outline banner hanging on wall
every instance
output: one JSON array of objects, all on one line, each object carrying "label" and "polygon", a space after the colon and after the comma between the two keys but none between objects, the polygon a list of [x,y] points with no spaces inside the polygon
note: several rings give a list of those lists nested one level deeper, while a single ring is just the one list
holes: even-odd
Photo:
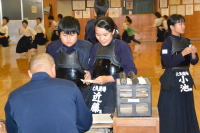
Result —
[{"label": "banner hanging on wall", "polygon": [[109,17],[114,18],[115,17],[119,17],[119,10],[109,10]]},{"label": "banner hanging on wall", "polygon": [[177,14],[181,14],[181,15],[185,16],[185,5],[178,5],[177,8]]},{"label": "banner hanging on wall", "polygon": [[82,18],[82,11],[75,11],[75,18]]},{"label": "banner hanging on wall", "polygon": [[193,15],[193,5],[186,5],[186,15]]},{"label": "banner hanging on wall", "polygon": [[83,18],[90,18],[90,8],[86,8],[86,11],[83,11]]},{"label": "banner hanging on wall", "polygon": [[133,0],[126,0],[126,9],[133,9]]},{"label": "banner hanging on wall", "polygon": [[31,6],[31,12],[33,13],[37,13],[37,6]]},{"label": "banner hanging on wall", "polygon": [[169,8],[162,8],[161,10],[161,14],[162,16],[166,15],[169,16]]}]

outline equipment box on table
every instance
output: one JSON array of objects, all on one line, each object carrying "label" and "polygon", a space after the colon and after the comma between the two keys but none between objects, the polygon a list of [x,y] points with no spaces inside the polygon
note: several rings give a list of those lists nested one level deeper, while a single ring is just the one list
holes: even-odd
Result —
[{"label": "equipment box on table", "polygon": [[[128,81],[126,85],[121,85],[120,80],[121,79],[117,79],[116,83],[117,87],[117,91],[116,89],[117,95],[116,94],[117,99],[117,116],[120,117],[133,117],[131,116],[145,117],[149,116],[149,118],[152,114],[152,98],[151,89],[151,85],[148,79],[147,78],[143,78],[141,79],[140,79],[138,84],[134,85],[133,85],[131,80],[126,80]],[[141,81],[142,79],[142,83]]]}]

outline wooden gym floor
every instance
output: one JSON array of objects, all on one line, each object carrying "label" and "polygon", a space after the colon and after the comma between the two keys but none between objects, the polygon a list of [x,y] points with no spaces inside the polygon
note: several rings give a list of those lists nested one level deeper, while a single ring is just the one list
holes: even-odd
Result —
[{"label": "wooden gym floor", "polygon": [[[4,107],[8,97],[9,93],[18,87],[24,84],[30,80],[28,75],[27,72],[29,68],[29,62],[30,55],[26,56],[24,55],[20,55],[15,53],[16,45],[15,46],[14,44],[9,47],[3,48],[5,47],[0,46],[0,119],[5,119],[4,111]],[[160,51],[161,43],[155,43],[155,41],[143,41],[141,46],[135,43],[130,44],[134,58],[134,61],[138,70],[138,72],[137,76],[141,76],[149,79],[152,85],[152,106],[156,108],[158,100],[160,89],[160,84],[159,79],[164,70],[161,69],[160,58]],[[200,63],[197,64],[197,65],[189,67],[194,80],[196,87],[196,89],[194,89],[194,96],[196,112],[198,117],[199,122],[200,120],[200,84],[199,80],[200,78]],[[191,41],[193,45],[197,47],[199,55],[200,55],[200,41]],[[40,47],[38,52],[44,51],[44,47]]]}]

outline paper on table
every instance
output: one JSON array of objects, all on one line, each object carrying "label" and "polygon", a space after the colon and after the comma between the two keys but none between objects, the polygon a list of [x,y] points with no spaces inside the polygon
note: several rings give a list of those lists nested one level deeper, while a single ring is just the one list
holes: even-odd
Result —
[{"label": "paper on table", "polygon": [[92,83],[94,81],[92,80],[87,80],[79,79],[83,82],[88,82]]},{"label": "paper on table", "polygon": [[113,121],[110,116],[112,114],[92,114],[93,120],[93,124],[102,123],[102,124],[105,123],[113,123]]},{"label": "paper on table", "polygon": [[139,83],[140,84],[147,84],[147,83],[143,77],[138,77]]},{"label": "paper on table", "polygon": [[[144,78],[142,77],[137,77],[139,81],[138,85],[139,84],[147,84]],[[129,78],[127,78],[127,84],[129,84],[127,85],[132,84],[132,80]]]}]

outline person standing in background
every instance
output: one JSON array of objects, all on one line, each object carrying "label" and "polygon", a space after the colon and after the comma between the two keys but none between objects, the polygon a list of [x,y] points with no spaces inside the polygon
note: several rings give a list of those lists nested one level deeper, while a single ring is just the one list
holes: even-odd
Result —
[{"label": "person standing in background", "polygon": [[191,75],[189,70],[190,64],[194,65],[198,63],[199,59],[196,47],[191,44],[189,39],[181,36],[185,30],[185,19],[182,15],[176,14],[171,15],[167,21],[169,34],[167,34],[166,40],[163,42],[160,54],[161,55],[162,67],[165,71],[160,78],[161,87],[159,99],[158,103],[158,107],[160,122],[160,133],[199,133],[199,126],[195,110],[193,92],[194,82]]},{"label": "person standing in background", "polygon": [[27,20],[23,20],[22,23],[22,27],[18,29],[19,34],[22,35],[23,35],[20,39],[17,44],[16,51],[16,53],[23,53],[29,51],[30,51],[32,42],[33,42],[34,39],[35,41],[35,35],[37,34],[33,29],[28,26],[28,22]]},{"label": "person standing in background", "polygon": [[169,16],[165,15],[162,17],[164,18],[163,22],[163,26],[165,31],[169,29],[168,28],[167,21],[168,17]]},{"label": "person standing in background", "polygon": [[9,21],[9,18],[7,17],[3,17],[3,22],[0,26],[0,45],[1,43],[3,47],[8,47],[9,46],[8,43],[9,43],[8,38],[9,40],[8,32],[9,30],[7,25]]},{"label": "person standing in background", "polygon": [[163,42],[164,40],[164,30],[160,30],[159,26],[160,27],[162,27],[163,18],[162,17],[160,13],[159,12],[155,12],[155,14],[153,14],[157,17],[154,21],[154,25],[153,23],[152,27],[156,27],[157,29],[157,38],[156,42]]},{"label": "person standing in background", "polygon": [[165,34],[168,29],[167,21],[168,17],[167,15],[164,15],[163,18],[162,26],[159,27],[160,30],[164,30],[164,37],[165,35]]},{"label": "person standing in background", "polygon": [[36,24],[37,23],[34,28],[35,32],[37,33],[35,37],[35,39],[33,43],[32,48],[33,48],[37,49],[37,45],[45,45],[46,41],[47,43],[46,32],[44,26],[41,24],[42,20],[39,16],[36,20]]},{"label": "person standing in background", "polygon": [[[57,36],[57,39],[55,40],[60,39],[59,37],[58,30],[58,26],[54,28],[55,34],[57,34],[53,36]],[[58,20],[57,24],[59,24],[60,20],[64,17],[63,16],[62,14],[58,14],[57,18]]]},{"label": "person standing in background", "polygon": [[126,16],[124,20],[123,27],[123,31],[124,29],[122,36],[122,40],[124,40],[125,41],[128,36],[128,34],[126,30],[127,28],[127,19],[131,19],[130,18],[129,16]]},{"label": "person standing in background", "polygon": [[56,34],[57,30],[58,22],[57,24],[54,20],[54,17],[53,16],[49,16],[48,19],[50,23],[50,27],[53,31],[52,32],[51,41],[54,41],[59,39],[59,36]]}]

